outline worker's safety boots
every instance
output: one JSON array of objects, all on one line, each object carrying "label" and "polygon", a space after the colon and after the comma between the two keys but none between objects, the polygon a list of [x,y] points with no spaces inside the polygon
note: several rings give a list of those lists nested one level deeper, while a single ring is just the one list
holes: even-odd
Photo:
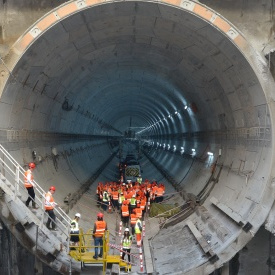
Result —
[{"label": "worker's safety boots", "polygon": [[32,208],[34,209],[38,209],[38,208],[35,202],[33,200],[32,203]]}]

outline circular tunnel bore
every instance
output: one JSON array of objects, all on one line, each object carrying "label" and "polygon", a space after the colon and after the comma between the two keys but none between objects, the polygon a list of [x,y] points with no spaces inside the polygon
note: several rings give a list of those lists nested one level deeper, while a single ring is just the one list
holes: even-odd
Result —
[{"label": "circular tunnel bore", "polygon": [[[162,229],[151,241],[155,262],[156,271],[160,273],[209,274],[233,257],[252,237],[265,220],[272,206],[274,192],[271,185],[273,157],[272,132],[273,108],[271,87],[272,81],[265,62],[249,45],[243,36],[228,22],[219,15],[203,6],[192,1],[172,2],[122,1],[98,3],[87,1],[85,5],[73,2],[66,3],[43,17],[16,42],[5,62],[11,73],[2,87],[0,124],[2,143],[25,164],[34,149],[41,155],[41,162],[38,166],[38,172],[45,186],[55,181],[60,189],[60,200],[68,193],[74,191],[115,152],[115,157],[110,160],[110,164],[117,164],[121,142],[131,130],[133,141],[129,144],[138,142],[140,158],[144,178],[158,178],[172,184],[178,190],[184,190],[184,198],[194,203],[196,211],[185,220],[180,220]],[[211,246],[211,253],[206,255],[194,235],[197,229]],[[114,178],[115,172],[109,165],[100,178],[108,180]],[[59,158],[55,165],[51,163],[53,148],[57,150]],[[123,147],[122,154],[127,154],[127,146]]]}]

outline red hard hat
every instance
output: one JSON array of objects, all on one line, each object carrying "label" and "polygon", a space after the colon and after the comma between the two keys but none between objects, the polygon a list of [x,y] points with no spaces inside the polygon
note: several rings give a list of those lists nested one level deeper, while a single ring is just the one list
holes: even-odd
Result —
[{"label": "red hard hat", "polygon": [[56,190],[55,186],[51,186],[49,190],[51,190],[55,191]]},{"label": "red hard hat", "polygon": [[103,215],[100,211],[97,215],[97,217],[102,218],[103,218]]},{"label": "red hard hat", "polygon": [[35,163],[31,162],[30,162],[28,166],[30,167],[28,168],[35,168],[36,167]]}]

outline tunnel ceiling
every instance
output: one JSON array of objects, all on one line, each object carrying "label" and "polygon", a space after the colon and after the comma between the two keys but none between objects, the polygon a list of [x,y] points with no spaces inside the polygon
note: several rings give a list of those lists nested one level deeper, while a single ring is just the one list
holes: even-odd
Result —
[{"label": "tunnel ceiling", "polygon": [[[188,9],[159,3],[130,1],[111,3],[81,9],[54,24],[47,30],[37,36],[35,40],[26,50],[12,71],[12,75],[16,80],[16,85],[11,77],[2,96],[2,101],[17,102],[21,105],[23,113],[33,113],[27,125],[13,118],[16,112],[12,109],[10,122],[5,122],[7,127],[31,129],[42,127],[46,131],[69,132],[94,133],[90,118],[96,116],[105,123],[112,126],[116,131],[107,130],[109,134],[120,134],[126,130],[131,120],[131,127],[147,127],[146,135],[158,135],[174,133],[216,130],[221,128],[250,127],[258,123],[255,114],[241,111],[255,105],[259,106],[266,101],[261,88],[252,69],[229,35],[224,33],[210,22],[191,13]],[[35,118],[39,120],[47,115],[51,116],[43,123],[34,123]],[[68,113],[61,109],[65,99],[68,104]],[[30,33],[36,32],[36,26]],[[81,126],[73,127],[80,122]],[[174,118],[168,119],[169,114]],[[62,119],[56,120],[60,115]]]}]

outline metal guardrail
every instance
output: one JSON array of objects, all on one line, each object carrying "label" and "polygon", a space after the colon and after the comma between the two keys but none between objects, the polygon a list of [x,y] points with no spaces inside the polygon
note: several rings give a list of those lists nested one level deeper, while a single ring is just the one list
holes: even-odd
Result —
[{"label": "metal guardrail", "polygon": [[[24,184],[24,175],[25,171],[20,165],[0,143],[0,173],[14,188],[10,188],[14,193],[14,197],[22,197],[22,194],[26,194],[28,197],[27,191]],[[56,217],[56,225],[59,230],[69,238],[68,232],[70,227],[71,219],[64,211],[64,210],[57,206],[55,207]],[[45,212],[44,208],[45,196],[46,192],[38,183],[34,181],[35,185],[35,189],[36,197],[35,202],[43,212]],[[41,222],[40,227],[44,224],[44,215],[41,215]]]}]

